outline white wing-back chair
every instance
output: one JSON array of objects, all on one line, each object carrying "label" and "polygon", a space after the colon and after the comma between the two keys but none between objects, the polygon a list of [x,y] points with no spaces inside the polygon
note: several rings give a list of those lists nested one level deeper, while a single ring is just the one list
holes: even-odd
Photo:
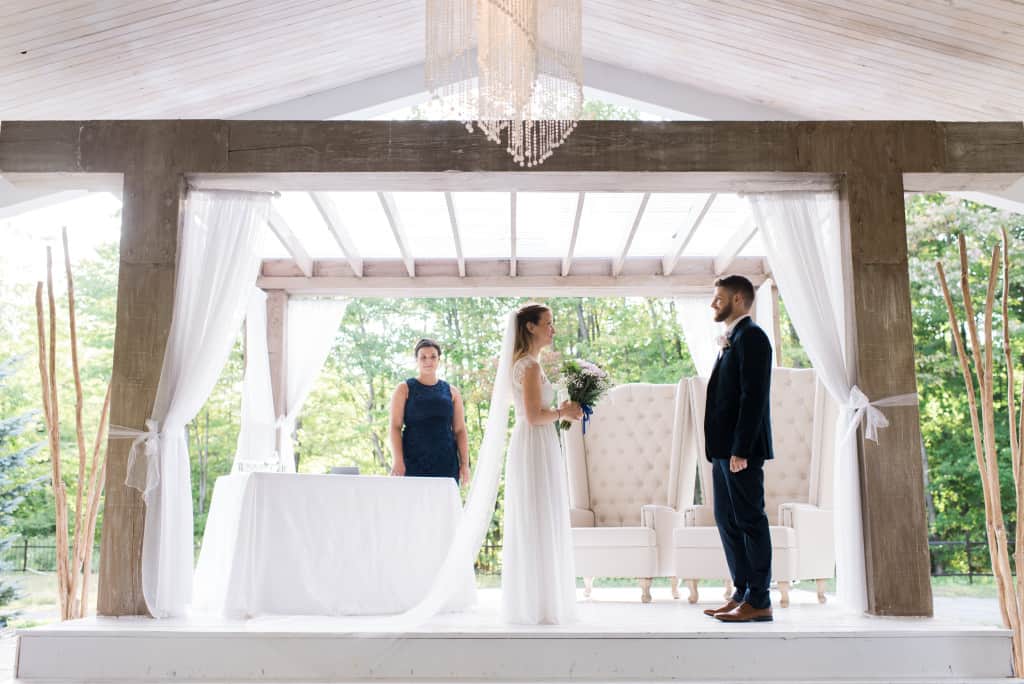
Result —
[{"label": "white wing-back chair", "polygon": [[[772,423],[774,459],[765,465],[765,507],[769,519],[773,554],[772,575],[782,595],[781,606],[788,606],[791,581],[816,579],[819,602],[825,602],[824,581],[834,576],[835,560],[832,502],[832,478],[837,408],[812,369],[775,368],[773,372],[770,402]],[[673,542],[676,575],[688,581],[690,603],[698,601],[697,579],[720,578],[726,579],[727,594],[731,592],[729,573],[713,513],[712,465],[704,458],[703,424],[706,394],[706,379],[690,379],[690,397],[694,423],[700,427],[692,432],[699,454],[702,504],[688,507],[683,512],[682,526],[675,530]]]},{"label": "white wing-back chair", "polygon": [[[676,384],[627,384],[612,388],[597,407],[584,436],[578,423],[565,433],[574,555],[577,574],[584,577],[586,597],[592,592],[593,577],[632,577],[640,580],[642,602],[649,602],[652,577],[673,577],[672,537],[674,528],[681,524],[680,510],[693,503],[697,466],[691,445],[688,380]],[[678,599],[678,582],[673,578],[672,595]],[[688,463],[684,463],[684,452],[689,454]]]}]

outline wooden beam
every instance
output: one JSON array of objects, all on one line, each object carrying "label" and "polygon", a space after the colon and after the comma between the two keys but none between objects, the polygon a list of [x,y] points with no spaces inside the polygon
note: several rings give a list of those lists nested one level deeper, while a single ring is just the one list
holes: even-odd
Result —
[{"label": "wooden beam", "polygon": [[568,276],[570,272],[574,253],[579,231],[585,198],[585,193],[581,191],[578,195],[578,201],[568,248],[567,253],[563,260],[561,276]]},{"label": "wooden beam", "polygon": [[[582,121],[563,146],[537,171],[521,171],[503,149],[454,121],[223,121],[224,135],[211,143],[210,156],[183,169],[190,177],[197,174],[325,173],[390,173],[397,187],[400,177],[420,173],[447,174],[454,190],[465,188],[458,172],[509,175],[504,190],[523,190],[511,183],[517,173],[551,189],[547,176],[559,173],[644,173],[669,182],[668,173],[703,174],[706,181],[741,189],[769,190],[772,178],[787,178],[788,183],[810,174],[834,179],[848,169],[856,148],[849,142],[856,136],[858,144],[876,148],[892,137],[899,142],[889,148],[894,166],[903,173],[954,174],[1024,174],[1024,126],[1019,122],[840,121],[836,122]],[[103,152],[111,146],[169,123],[160,121],[4,121],[0,134],[0,172],[123,172],[124,165]],[[205,121],[178,121],[178,155],[198,141]],[[744,174],[761,174],[754,188],[738,188]],[[606,183],[616,189],[613,177],[604,178]],[[660,191],[646,186],[639,191]],[[678,187],[659,190],[680,191]]]},{"label": "wooden beam", "polygon": [[717,197],[717,193],[709,193],[702,207],[693,221],[687,226],[682,227],[673,235],[671,246],[663,259],[663,273],[670,276],[686,248],[696,233]]},{"label": "wooden beam", "polygon": [[324,220],[332,235],[357,276],[361,278],[363,269],[362,259],[334,201],[329,195],[321,192],[311,192],[310,197]]},{"label": "wooden beam", "polygon": [[[288,294],[282,290],[267,290],[267,342],[271,381],[271,387],[275,417],[284,416],[287,412],[287,364]],[[276,429],[277,445],[281,444],[285,436],[281,434],[281,426]]]},{"label": "wooden beam", "polygon": [[444,193],[449,215],[457,258],[460,278],[466,276],[465,259],[463,253],[460,232],[456,213],[453,198],[451,192]]},{"label": "wooden beam", "polygon": [[510,250],[509,275],[513,277],[517,276],[517,261],[516,256],[517,238],[516,234],[517,222],[517,193],[514,191],[510,193]]},{"label": "wooden beam", "polygon": [[400,219],[392,193],[379,192],[378,196],[388,221],[409,277],[415,277],[415,262],[411,253],[409,242]]},{"label": "wooden beam", "polygon": [[756,233],[758,229],[752,217],[748,217],[736,230],[719,254],[715,257],[714,268],[716,276],[724,274],[729,270],[741,251],[750,241]]},{"label": "wooden beam", "polygon": [[[404,261],[399,259],[366,260],[364,278],[355,278],[348,264],[342,259],[317,260],[314,278],[304,278],[295,262],[287,259],[264,259],[257,285],[267,290],[282,290],[294,294],[311,294],[355,296],[465,297],[480,296],[564,295],[566,291],[596,296],[619,296],[626,295],[669,296],[685,292],[707,292],[713,280],[713,259],[708,257],[683,257],[673,277],[660,276],[661,260],[656,257],[634,257],[627,259],[619,276],[612,276],[613,258],[576,259],[571,276],[561,275],[562,261],[559,257],[519,259],[516,276],[510,276],[510,259],[466,259],[463,277],[457,259],[429,259],[417,261],[416,277],[408,276]],[[740,257],[735,264],[736,272],[746,275],[757,286],[768,276],[763,269],[763,260],[758,257]]]},{"label": "wooden beam", "polygon": [[[917,391],[902,176],[892,167],[889,149],[862,149],[863,158],[842,183],[840,195],[842,225],[844,237],[844,277],[851,299],[849,305],[848,345],[856,383],[871,401]],[[891,425],[879,432],[879,443],[858,438],[868,611],[873,615],[928,616],[933,614],[926,510],[918,409],[917,404],[883,409]]]},{"label": "wooden beam", "polygon": [[621,272],[629,252],[629,250],[642,219],[650,198],[651,193],[644,193],[633,222],[624,239],[613,264],[612,273],[613,276],[618,276]]},{"label": "wooden beam", "polygon": [[[143,430],[145,421],[152,416],[173,310],[182,202],[186,185],[182,169],[217,165],[219,143],[227,133],[222,122],[146,122],[109,128],[110,138],[86,154],[87,165],[124,172],[122,224],[119,258],[116,329],[114,339],[110,423]],[[131,439],[110,439],[108,449],[97,605],[99,615],[147,615],[141,580],[141,566],[145,505],[139,492],[124,485]],[[0,138],[12,128],[4,121]],[[53,152],[54,148],[44,144],[43,149]]]},{"label": "wooden beam", "polygon": [[[258,191],[391,192],[429,191],[454,192],[526,192],[533,191],[556,192],[722,192],[835,191],[839,177],[828,173],[729,172],[623,172],[619,171],[569,172],[516,171],[432,172],[327,172],[316,173],[278,173],[274,172],[209,174],[197,173],[190,176],[190,185],[199,189],[254,190]],[[1008,179],[999,186],[1009,185],[1012,181]]]},{"label": "wooden beam", "polygon": [[294,260],[306,277],[313,277],[313,263],[312,259],[284,218],[277,209],[272,207],[268,219],[268,224],[270,228]]},{"label": "wooden beam", "polygon": [[775,324],[774,326],[775,364],[777,366],[784,366],[784,354],[779,290],[773,278],[771,284],[772,310]]}]

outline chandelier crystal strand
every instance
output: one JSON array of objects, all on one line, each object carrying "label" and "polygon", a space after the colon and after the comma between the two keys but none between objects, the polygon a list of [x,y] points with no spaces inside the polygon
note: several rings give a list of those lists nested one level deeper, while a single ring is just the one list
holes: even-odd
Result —
[{"label": "chandelier crystal strand", "polygon": [[426,28],[427,32],[426,81],[432,96],[447,102],[450,116],[464,122],[471,131],[474,123],[486,137],[504,148],[521,167],[542,164],[575,128],[582,111],[582,0],[427,0]]}]

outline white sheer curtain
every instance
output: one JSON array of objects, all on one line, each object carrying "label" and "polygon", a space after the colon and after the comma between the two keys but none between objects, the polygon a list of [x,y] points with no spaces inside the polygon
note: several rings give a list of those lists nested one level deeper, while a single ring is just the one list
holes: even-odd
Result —
[{"label": "white sheer curtain", "polygon": [[297,418],[326,360],[335,339],[337,331],[348,304],[347,300],[334,299],[291,298],[288,302],[286,345],[286,415],[280,417],[280,442],[279,449],[282,471],[295,473],[294,438]]},{"label": "white sheer curtain", "polygon": [[755,321],[765,332],[768,336],[773,353],[773,360],[775,366],[779,365],[779,352],[776,348],[777,329],[779,324],[775,316],[774,300],[772,294],[773,281],[769,278],[757,289],[755,301]]},{"label": "white sheer curtain", "polygon": [[217,381],[240,329],[251,288],[257,278],[270,194],[192,191],[187,199],[177,267],[174,309],[155,404],[145,432],[138,435],[130,453],[126,484],[142,491],[146,505],[141,571],[144,596],[149,612],[155,617],[184,616],[191,599],[193,568],[193,512],[186,424],[197,414]]},{"label": "white sheer curtain", "polygon": [[279,454],[276,448],[276,423],[271,382],[267,335],[267,297],[265,291],[254,287],[250,292],[245,321],[245,370],[242,392],[240,427],[233,467],[233,471],[275,470],[280,468]]},{"label": "white sheer curtain", "polygon": [[710,376],[719,352],[718,338],[724,331],[724,326],[714,321],[714,313],[710,306],[714,288],[709,287],[706,295],[687,295],[676,299],[677,317],[682,328],[684,337],[699,376],[706,378]]},{"label": "white sheer curtain", "polygon": [[916,403],[916,395],[903,395],[870,402],[855,385],[850,351],[846,345],[851,295],[844,287],[842,249],[838,212],[838,196],[833,193],[788,192],[748,195],[755,219],[760,227],[767,257],[789,315],[812,364],[830,394],[842,406],[837,427],[835,482],[835,532],[837,563],[837,595],[844,604],[858,611],[866,610],[866,582],[858,464],[854,429],[866,418],[865,433],[869,438],[888,423],[876,406]]}]

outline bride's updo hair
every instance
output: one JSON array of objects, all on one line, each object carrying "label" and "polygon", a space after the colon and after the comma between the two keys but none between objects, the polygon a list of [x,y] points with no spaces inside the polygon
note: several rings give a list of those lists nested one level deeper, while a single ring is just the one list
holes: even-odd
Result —
[{"label": "bride's updo hair", "polygon": [[531,334],[527,327],[527,323],[539,324],[543,313],[552,311],[549,306],[537,303],[528,303],[520,308],[516,314],[516,331],[513,358],[513,362],[528,354],[531,340]]}]

